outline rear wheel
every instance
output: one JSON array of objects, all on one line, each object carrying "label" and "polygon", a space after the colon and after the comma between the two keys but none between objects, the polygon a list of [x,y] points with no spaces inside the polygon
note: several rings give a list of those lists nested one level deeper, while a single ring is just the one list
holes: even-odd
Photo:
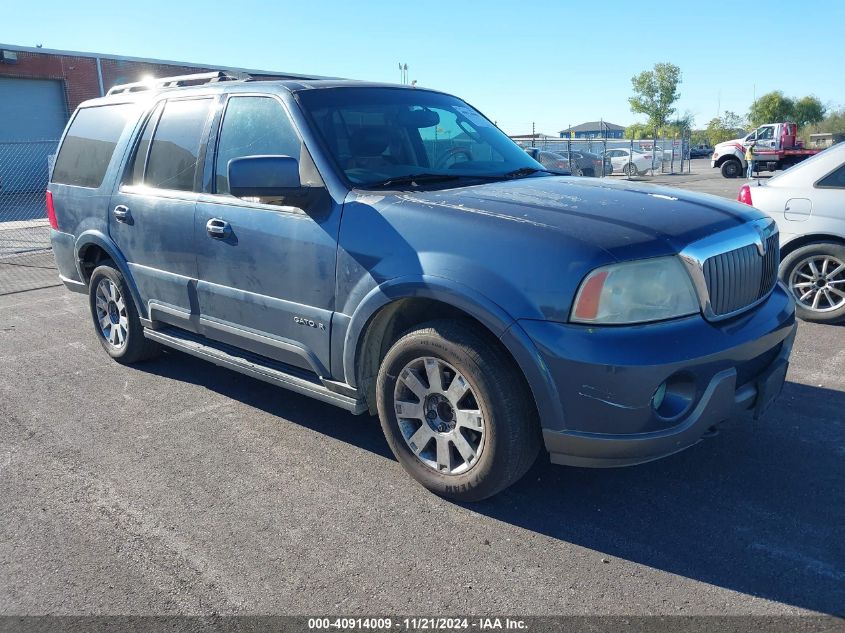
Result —
[{"label": "rear wheel", "polygon": [[638,175],[638,169],[633,163],[629,163],[624,167],[623,171],[625,175],[630,177]]},{"label": "rear wheel", "polygon": [[130,293],[125,279],[118,269],[109,262],[97,267],[92,273],[89,284],[89,305],[98,340],[109,355],[120,363],[128,364],[152,358],[159,353],[160,348],[156,343],[145,338],[136,307]]},{"label": "rear wheel", "polygon": [[477,501],[493,495],[517,481],[532,465],[540,449],[540,433],[535,406],[519,371],[506,354],[462,322],[434,321],[406,334],[393,345],[384,358],[378,376],[377,405],[383,431],[396,458],[409,474],[425,487],[439,495],[458,501]]},{"label": "rear wheel", "polygon": [[740,176],[742,172],[742,165],[737,159],[730,159],[721,164],[721,173],[724,178],[736,178]]},{"label": "rear wheel", "polygon": [[781,278],[788,287],[796,302],[796,311],[798,316],[807,321],[822,323],[833,323],[845,320],[845,246],[832,243],[813,243],[800,248],[788,255],[781,264]]}]

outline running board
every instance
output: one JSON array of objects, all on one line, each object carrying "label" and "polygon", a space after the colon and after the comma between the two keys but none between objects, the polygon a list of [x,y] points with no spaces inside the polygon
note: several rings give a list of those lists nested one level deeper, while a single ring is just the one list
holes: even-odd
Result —
[{"label": "running board", "polygon": [[225,344],[220,344],[186,331],[175,328],[167,328],[156,330],[144,328],[145,337],[166,346],[235,371],[342,408],[354,414],[362,414],[369,409],[363,399],[330,390],[320,382],[316,375],[312,379],[306,372]]}]

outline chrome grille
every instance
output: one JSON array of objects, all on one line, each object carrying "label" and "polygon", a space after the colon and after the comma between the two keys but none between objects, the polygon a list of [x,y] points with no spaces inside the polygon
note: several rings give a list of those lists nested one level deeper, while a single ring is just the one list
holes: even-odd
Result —
[{"label": "chrome grille", "polygon": [[703,271],[713,316],[724,316],[735,312],[753,304],[767,295],[773,288],[776,282],[779,262],[779,242],[778,233],[766,237],[766,253],[761,256],[756,244],[752,244],[710,257],[703,262]]}]

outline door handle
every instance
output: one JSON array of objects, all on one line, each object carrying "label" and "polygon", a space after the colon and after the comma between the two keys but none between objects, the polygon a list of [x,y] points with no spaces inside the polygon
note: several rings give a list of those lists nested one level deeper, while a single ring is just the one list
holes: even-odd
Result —
[{"label": "door handle", "polygon": [[230,224],[224,220],[213,218],[206,223],[206,229],[209,236],[216,239],[223,239],[231,235],[232,231]]},{"label": "door handle", "polygon": [[117,205],[113,210],[113,215],[117,221],[124,223],[131,224],[132,218],[130,211],[128,207],[124,205]]}]

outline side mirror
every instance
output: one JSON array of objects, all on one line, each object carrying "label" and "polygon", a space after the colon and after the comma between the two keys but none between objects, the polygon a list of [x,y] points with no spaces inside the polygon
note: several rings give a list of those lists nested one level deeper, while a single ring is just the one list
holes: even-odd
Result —
[{"label": "side mirror", "polygon": [[300,181],[298,161],[292,157],[276,155],[258,155],[235,158],[229,161],[227,168],[230,193],[236,197],[280,197],[302,192],[302,186]]}]

